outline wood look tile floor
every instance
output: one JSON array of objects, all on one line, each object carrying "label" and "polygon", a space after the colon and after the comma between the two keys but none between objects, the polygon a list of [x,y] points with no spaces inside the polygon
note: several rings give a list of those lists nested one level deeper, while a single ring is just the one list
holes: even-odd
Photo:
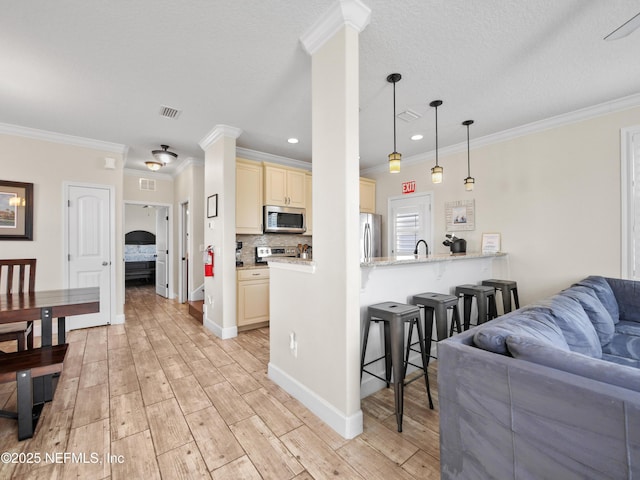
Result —
[{"label": "wood look tile floor", "polygon": [[[33,439],[17,441],[17,422],[0,417],[0,453],[9,452],[12,463],[4,455],[0,464],[0,479],[211,479],[216,480],[285,479],[439,479],[438,404],[434,363],[429,367],[435,410],[428,409],[423,381],[416,381],[406,388],[403,433],[396,432],[392,388],[383,390],[363,400],[364,433],[351,441],[341,437],[292,397],[268,379],[269,328],[240,333],[235,339],[221,340],[212,335],[188,314],[188,306],[156,296],[151,287],[135,287],[126,289],[126,324],[72,331],[68,336],[69,348],[53,402],[45,406]],[[15,410],[16,400],[15,383],[0,384],[0,408]]]}]

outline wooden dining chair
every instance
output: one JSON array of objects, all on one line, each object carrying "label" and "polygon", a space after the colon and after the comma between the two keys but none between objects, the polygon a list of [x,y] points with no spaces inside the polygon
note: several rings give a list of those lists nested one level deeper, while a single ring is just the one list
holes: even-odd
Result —
[{"label": "wooden dining chair", "polygon": [[[36,259],[0,259],[0,293],[8,294],[13,294],[17,293],[20,295],[35,291]],[[33,321],[27,322],[19,322],[0,325],[0,342],[16,340],[17,344],[17,350],[33,349]]]}]

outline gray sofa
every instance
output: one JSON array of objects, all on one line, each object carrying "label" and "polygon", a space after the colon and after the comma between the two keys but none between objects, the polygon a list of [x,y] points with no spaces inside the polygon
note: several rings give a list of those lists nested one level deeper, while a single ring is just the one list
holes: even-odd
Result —
[{"label": "gray sofa", "polygon": [[442,479],[535,479],[640,478],[640,318],[640,282],[599,277],[588,277],[557,294],[438,343],[438,376],[440,419],[440,454]]}]

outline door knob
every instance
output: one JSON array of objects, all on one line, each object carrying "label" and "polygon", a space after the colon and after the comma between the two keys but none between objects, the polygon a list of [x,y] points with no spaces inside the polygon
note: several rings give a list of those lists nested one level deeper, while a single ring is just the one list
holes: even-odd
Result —
[{"label": "door knob", "polygon": [[103,261],[102,264],[102,266],[107,266],[109,263],[107,261]]}]

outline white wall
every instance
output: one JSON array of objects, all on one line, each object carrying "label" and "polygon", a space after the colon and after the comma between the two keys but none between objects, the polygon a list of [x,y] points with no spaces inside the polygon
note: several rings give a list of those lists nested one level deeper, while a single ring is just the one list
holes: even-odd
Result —
[{"label": "white wall", "polygon": [[[475,198],[476,230],[457,234],[468,241],[468,251],[480,251],[482,232],[500,232],[502,236],[502,250],[510,254],[510,277],[518,282],[520,296],[523,304],[545,297],[588,275],[620,276],[621,244],[620,128],[640,124],[640,108],[634,108],[523,136],[478,148],[473,148],[473,125],[471,132],[471,174],[476,180],[475,191],[464,191],[463,180],[467,175],[466,152],[439,158],[444,170],[444,183],[437,185],[432,184],[429,177],[431,162],[404,166],[399,174],[378,173],[366,175],[377,180],[377,211],[387,217],[387,197],[401,194],[402,181],[416,180],[416,191],[434,191],[434,251],[444,253],[448,250],[441,243],[446,232],[445,216],[445,202]],[[466,129],[461,125],[461,138],[466,138]]]},{"label": "white wall", "polygon": [[[219,125],[199,143],[205,152],[204,186],[202,222],[204,226],[204,244],[213,246],[215,254],[214,277],[205,277],[204,282],[205,287],[204,326],[223,339],[237,336],[236,315],[236,278],[235,255],[235,231],[236,139],[242,131],[229,126]],[[207,218],[205,213],[207,198],[217,193],[217,217]]]},{"label": "white wall", "polygon": [[140,230],[149,232],[155,235],[156,231],[156,213],[154,208],[149,207],[139,204],[125,204],[124,227],[124,234],[137,230]]},{"label": "white wall", "polygon": [[197,165],[192,163],[183,170],[174,180],[175,189],[174,194],[174,242],[176,254],[174,260],[176,266],[174,278],[177,292],[178,288],[178,271],[180,267],[179,237],[179,220],[181,213],[181,203],[189,201],[189,221],[190,241],[189,249],[191,256],[189,268],[189,287],[191,292],[203,284],[204,280],[202,262],[202,253],[198,248],[204,244],[204,220],[205,215],[204,206],[204,165]]},{"label": "white wall", "polygon": [[[75,146],[18,136],[0,134],[0,179],[34,184],[34,241],[0,241],[0,258],[37,258],[37,269],[36,288],[40,290],[64,288],[66,265],[64,254],[64,183],[70,181],[98,185],[112,186],[115,190],[115,214],[116,224],[114,233],[116,258],[116,315],[123,315],[123,244],[122,239],[123,212],[121,208],[123,195],[123,155],[91,148]],[[116,169],[104,169],[105,157],[115,158]]]}]

